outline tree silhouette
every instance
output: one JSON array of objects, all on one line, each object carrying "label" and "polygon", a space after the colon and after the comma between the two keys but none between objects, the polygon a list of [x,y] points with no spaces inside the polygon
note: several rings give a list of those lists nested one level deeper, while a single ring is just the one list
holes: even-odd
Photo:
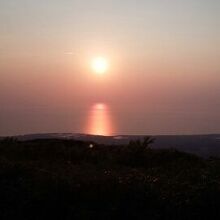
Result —
[{"label": "tree silhouette", "polygon": [[135,152],[143,152],[148,149],[149,149],[149,145],[153,143],[154,143],[154,138],[150,137],[152,136],[147,136],[141,141],[140,139],[136,140],[132,140],[130,141],[128,147],[129,145],[129,148],[133,150]]}]

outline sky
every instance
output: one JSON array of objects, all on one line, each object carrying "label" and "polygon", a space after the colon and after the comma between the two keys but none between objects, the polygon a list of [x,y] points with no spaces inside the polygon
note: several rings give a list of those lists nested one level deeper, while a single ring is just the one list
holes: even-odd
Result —
[{"label": "sky", "polygon": [[[65,0],[0,0],[0,135],[10,135],[30,133],[61,132],[93,133],[109,135],[116,134],[189,134],[220,133],[220,1],[215,0]],[[109,64],[109,70],[101,76],[94,73],[90,65],[92,60],[100,56],[105,57]]]}]

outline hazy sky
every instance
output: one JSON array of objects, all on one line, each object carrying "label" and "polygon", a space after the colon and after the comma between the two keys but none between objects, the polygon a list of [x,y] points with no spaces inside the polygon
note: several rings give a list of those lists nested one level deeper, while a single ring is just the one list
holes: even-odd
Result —
[{"label": "hazy sky", "polygon": [[[87,132],[88,120],[108,117],[108,124],[111,120],[111,133],[120,134],[165,134],[220,133],[220,0],[214,0],[74,0],[0,0],[0,135],[5,135],[40,132]],[[90,61],[98,56],[104,56],[109,62],[109,70],[101,77],[91,70]],[[97,117],[100,111],[103,116]]]}]

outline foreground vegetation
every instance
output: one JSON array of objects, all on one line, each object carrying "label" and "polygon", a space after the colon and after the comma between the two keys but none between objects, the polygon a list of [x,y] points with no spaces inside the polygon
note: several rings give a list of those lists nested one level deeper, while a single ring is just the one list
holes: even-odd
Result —
[{"label": "foreground vegetation", "polygon": [[93,143],[69,140],[40,140],[21,142],[8,138],[0,141],[0,219],[102,219],[211,219],[220,219],[220,160],[213,158],[205,160],[196,156],[172,150],[152,150],[149,146],[153,141],[148,137],[142,142],[136,140],[125,146],[106,146]]}]

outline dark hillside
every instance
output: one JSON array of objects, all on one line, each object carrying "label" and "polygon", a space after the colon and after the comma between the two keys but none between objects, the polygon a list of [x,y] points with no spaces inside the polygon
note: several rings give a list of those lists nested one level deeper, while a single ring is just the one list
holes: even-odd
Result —
[{"label": "dark hillside", "polygon": [[127,145],[111,146],[82,141],[53,139],[29,141],[19,141],[10,138],[0,141],[0,219],[128,219],[220,219],[220,160],[216,158],[206,160],[193,155],[170,149],[153,149],[141,142],[132,142]]}]

